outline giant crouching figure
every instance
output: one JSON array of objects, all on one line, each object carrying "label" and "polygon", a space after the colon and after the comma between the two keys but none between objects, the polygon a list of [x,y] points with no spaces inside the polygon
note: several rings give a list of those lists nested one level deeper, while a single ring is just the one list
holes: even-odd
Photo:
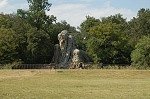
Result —
[{"label": "giant crouching figure", "polygon": [[76,48],[76,46],[74,38],[73,39],[72,35],[69,35],[67,30],[63,30],[62,32],[58,34],[58,36],[59,44],[56,44],[54,50],[54,54],[53,61],[57,66],[59,68],[83,68],[83,64],[91,61],[90,57],[83,51]]}]

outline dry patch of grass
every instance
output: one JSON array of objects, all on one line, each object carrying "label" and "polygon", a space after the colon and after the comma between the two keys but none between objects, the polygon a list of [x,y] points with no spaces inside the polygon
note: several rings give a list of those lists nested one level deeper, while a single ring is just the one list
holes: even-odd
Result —
[{"label": "dry patch of grass", "polygon": [[98,99],[102,98],[109,99],[150,99],[150,71],[146,70],[1,70],[0,73],[0,95],[1,99],[55,99]]}]

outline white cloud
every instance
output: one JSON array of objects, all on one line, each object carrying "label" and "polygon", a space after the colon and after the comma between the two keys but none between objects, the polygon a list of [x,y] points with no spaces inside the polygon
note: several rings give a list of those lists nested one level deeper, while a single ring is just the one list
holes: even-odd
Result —
[{"label": "white cloud", "polygon": [[95,0],[81,0],[79,1],[86,2],[93,2]]},{"label": "white cloud", "polygon": [[[89,15],[92,16],[96,17],[97,18],[104,17],[120,13],[124,16],[123,17],[128,19],[129,21],[134,15],[135,17],[136,13],[129,9],[121,8],[116,8],[110,5],[110,1],[107,1],[103,6],[98,8],[94,7],[90,7],[93,5],[87,4],[70,4],[72,3],[66,4],[62,4],[54,6],[52,6],[51,11],[47,13],[50,14],[52,14],[56,16],[58,20],[58,21],[65,20],[72,25],[76,27],[80,25],[82,21],[83,22],[85,20],[85,16]],[[88,0],[90,1],[92,0]]]},{"label": "white cloud", "polygon": [[78,26],[81,22],[81,21],[85,19],[84,17],[89,13],[85,10],[83,9],[86,9],[87,6],[82,4],[63,4],[61,5],[57,5],[59,6],[52,7],[50,12],[47,13],[49,14],[53,14],[57,17],[58,21],[65,20],[69,23],[74,26]]},{"label": "white cloud", "polygon": [[[93,0],[79,0],[84,2],[80,3],[82,2],[76,3],[68,3],[64,2],[60,3],[57,5],[53,5],[50,12],[48,12],[48,15],[52,15],[52,14],[56,16],[58,20],[58,21],[65,20],[70,24],[73,26],[77,27],[78,26],[85,20],[85,16],[90,15],[90,16],[94,16],[96,18],[105,17],[111,15],[118,14],[116,13],[121,13],[126,18],[129,20],[134,16],[136,15],[136,13],[129,9],[123,8],[116,8],[112,6],[110,0],[108,0],[103,4],[96,4],[102,7],[96,7],[90,3],[95,1]],[[10,4],[9,0],[0,0],[0,12],[8,13],[12,13],[17,11],[17,9],[28,9],[28,4],[26,3],[22,3]]]},{"label": "white cloud", "polygon": [[1,12],[6,13],[16,13],[17,11],[17,9],[27,9],[28,7],[29,6],[25,3],[15,3],[15,4],[10,2],[7,0],[4,0],[0,1],[0,14]]},{"label": "white cloud", "polygon": [[0,3],[0,8],[1,8],[5,7],[8,3],[8,0],[1,0]]}]

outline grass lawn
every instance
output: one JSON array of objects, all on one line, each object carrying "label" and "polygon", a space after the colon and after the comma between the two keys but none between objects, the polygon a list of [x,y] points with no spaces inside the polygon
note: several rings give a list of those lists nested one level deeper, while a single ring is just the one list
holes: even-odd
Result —
[{"label": "grass lawn", "polygon": [[0,70],[0,99],[150,99],[150,71],[148,70]]}]

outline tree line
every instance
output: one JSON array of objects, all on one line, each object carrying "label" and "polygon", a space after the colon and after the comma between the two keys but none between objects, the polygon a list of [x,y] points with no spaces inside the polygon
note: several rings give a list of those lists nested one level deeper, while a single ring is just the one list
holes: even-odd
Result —
[{"label": "tree line", "polygon": [[112,15],[107,17],[103,17],[99,19],[97,19],[91,16],[86,16],[86,20],[81,23],[80,27],[78,27],[79,31],[77,31],[75,27],[72,26],[65,21],[57,22],[57,18],[53,15],[46,15],[46,11],[49,11],[52,4],[47,1],[49,0],[27,0],[30,9],[26,10],[18,9],[16,14],[5,14],[1,13],[0,16],[0,64],[6,64],[11,63],[17,61],[26,64],[43,64],[50,63],[52,59],[54,50],[54,45],[58,43],[57,35],[63,30],[68,30],[70,34],[74,35],[78,48],[86,51],[93,60],[94,63],[113,64],[131,64],[137,67],[150,67],[150,9],[145,9],[143,8],[138,11],[137,16],[132,18],[129,22],[124,18],[123,18],[121,14]]}]

